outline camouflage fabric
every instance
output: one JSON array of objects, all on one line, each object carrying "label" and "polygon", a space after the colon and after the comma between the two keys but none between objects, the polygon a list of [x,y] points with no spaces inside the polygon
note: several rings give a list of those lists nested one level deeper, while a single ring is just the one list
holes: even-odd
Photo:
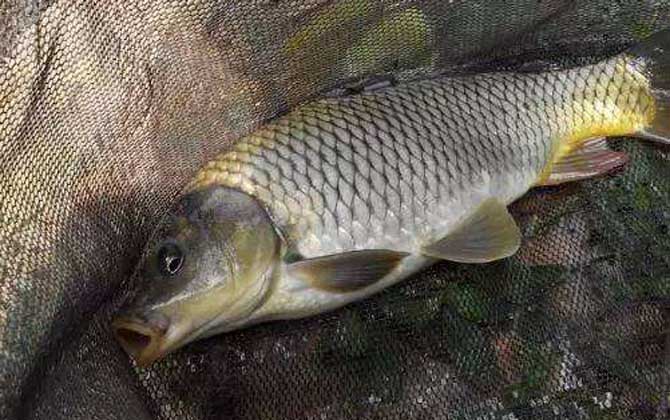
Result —
[{"label": "camouflage fabric", "polygon": [[554,0],[266,0],[159,0],[8,0],[0,4],[0,419],[351,419],[670,419],[670,165],[668,148],[619,139],[613,144],[631,155],[631,165],[617,175],[569,186],[534,191],[512,207],[524,233],[522,251],[512,259],[480,267],[443,263],[371,299],[319,317],[263,325],[197,342],[145,370],[135,368],[111,336],[109,316],[125,293],[129,278],[151,229],[198,167],[241,135],[306,100],[328,94],[344,94],[381,78],[399,82],[439,72],[458,74],[503,69],[525,70],[585,64],[618,52],[658,30],[670,27],[670,1]]}]

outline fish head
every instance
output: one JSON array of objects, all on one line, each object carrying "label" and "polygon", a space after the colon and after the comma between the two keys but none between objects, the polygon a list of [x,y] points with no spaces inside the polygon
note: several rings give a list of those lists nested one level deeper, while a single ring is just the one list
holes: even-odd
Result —
[{"label": "fish head", "polygon": [[181,197],[157,229],[133,277],[134,282],[128,300],[111,323],[119,343],[140,366],[145,366],[192,341],[243,325],[264,302],[278,273],[280,239],[266,211],[253,197],[239,191],[218,186],[212,186],[187,193]]}]

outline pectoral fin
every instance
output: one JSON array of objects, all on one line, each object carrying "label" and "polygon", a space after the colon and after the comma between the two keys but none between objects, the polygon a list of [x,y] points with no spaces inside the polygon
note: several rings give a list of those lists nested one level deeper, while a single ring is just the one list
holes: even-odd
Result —
[{"label": "pectoral fin", "polygon": [[383,278],[396,268],[403,258],[409,254],[386,250],[365,250],[327,256],[293,262],[288,267],[289,274],[302,280],[320,289],[336,292],[352,292],[370,286]]},{"label": "pectoral fin", "polygon": [[506,206],[495,199],[488,199],[479,206],[475,213],[462,222],[457,229],[439,241],[423,248],[422,253],[428,256],[457,262],[472,263],[485,263],[508,257],[516,252],[520,244],[520,232],[513,218],[507,210]]},{"label": "pectoral fin", "polygon": [[593,138],[581,144],[579,148],[572,150],[568,153],[559,155],[555,161],[551,164],[549,172],[535,185],[542,186],[555,185],[567,182],[582,180],[605,174],[628,163],[628,158],[626,153],[609,150],[605,138]]}]

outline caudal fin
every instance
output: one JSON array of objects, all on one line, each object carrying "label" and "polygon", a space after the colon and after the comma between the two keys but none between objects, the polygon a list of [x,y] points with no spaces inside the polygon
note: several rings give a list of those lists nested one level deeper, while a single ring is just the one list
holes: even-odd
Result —
[{"label": "caudal fin", "polygon": [[654,116],[651,122],[639,135],[663,143],[670,144],[670,30],[664,30],[653,35],[629,50],[628,54],[635,57],[636,65],[639,65],[639,70],[643,72],[650,82],[650,91],[655,103],[655,109]]}]

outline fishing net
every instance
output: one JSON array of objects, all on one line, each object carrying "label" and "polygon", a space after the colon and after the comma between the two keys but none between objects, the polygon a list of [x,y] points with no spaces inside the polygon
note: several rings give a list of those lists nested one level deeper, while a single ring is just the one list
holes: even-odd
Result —
[{"label": "fishing net", "polygon": [[304,101],[324,95],[346,95],[380,79],[396,83],[441,72],[457,74],[504,69],[528,70],[580,65],[614,54],[670,24],[670,0],[436,0],[432,1],[314,0],[129,0],[6,0],[0,4],[0,419],[506,419],[669,419],[670,371],[670,149],[619,138],[613,146],[630,154],[632,164],[616,175],[568,186],[534,191],[511,207],[525,235],[521,251],[512,259],[477,267],[444,262],[366,301],[311,319],[271,323],[197,342],[146,369],[135,368],[111,336],[109,317],[122,298],[149,232],[197,168],[239,136]]}]

